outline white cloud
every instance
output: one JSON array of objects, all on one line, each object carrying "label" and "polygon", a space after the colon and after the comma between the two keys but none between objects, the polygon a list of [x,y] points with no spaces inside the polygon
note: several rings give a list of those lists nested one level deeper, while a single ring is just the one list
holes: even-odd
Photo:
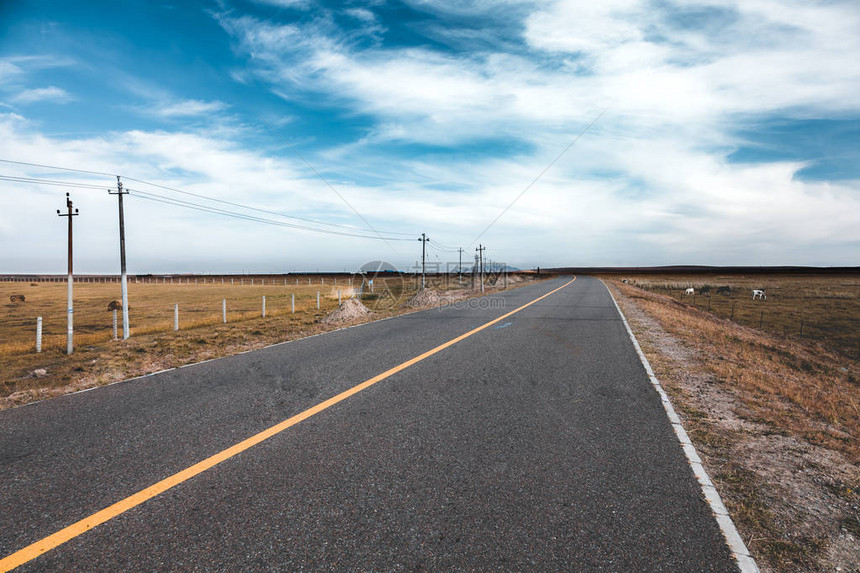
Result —
[{"label": "white cloud", "polygon": [[17,103],[26,104],[41,102],[66,103],[74,99],[67,91],[55,86],[48,86],[50,87],[24,90],[13,97],[12,101]]},{"label": "white cloud", "polygon": [[[858,10],[845,2],[810,7],[796,1],[752,0],[731,4],[699,2],[657,9],[641,2],[614,0],[602,4],[568,1],[539,5],[520,20],[524,43],[518,50],[489,49],[467,52],[368,44],[366,31],[340,30],[330,14],[286,26],[223,13],[218,20],[248,55],[249,69],[240,73],[244,82],[266,81],[272,92],[298,103],[304,100],[371,119],[372,127],[358,139],[327,149],[301,151],[374,226],[420,233],[465,248],[602,109],[607,113],[485,236],[493,257],[520,266],[702,263],[707,264],[855,264],[860,241],[860,198],[857,181],[807,182],[794,179],[803,162],[737,165],[726,160],[744,123],[770,116],[826,118],[860,114],[860,69],[853,61],[860,48]],[[177,132],[132,130],[100,139],[56,140],[34,134],[24,122],[7,118],[0,122],[0,155],[122,173],[240,203],[362,225],[349,208],[301,163],[247,148],[241,127]],[[138,227],[134,260],[154,266],[175,256],[178,244],[189,257],[211,265],[241,262],[285,271],[304,262],[334,269],[344,262],[383,258],[407,267],[416,254],[415,241],[387,246],[262,227],[138,201],[134,216],[151,228]],[[162,93],[148,112],[164,118],[205,116],[227,110],[222,101],[177,100]],[[461,7],[445,2],[420,3],[423,10],[471,16],[502,7],[481,0]],[[392,142],[451,146],[445,157],[391,155]],[[686,25],[672,10],[723,10],[726,17],[704,28]],[[11,225],[33,228],[52,207],[45,202]],[[87,247],[112,261],[113,246],[93,241]],[[104,221],[112,221],[111,204],[104,207]],[[354,17],[370,19],[371,13],[355,12]],[[527,5],[515,3],[517,18]]]},{"label": "white cloud", "polygon": [[4,84],[9,84],[23,75],[23,71],[19,66],[12,62],[4,59],[0,59],[0,81]]},{"label": "white cloud", "polygon": [[216,114],[230,107],[223,102],[217,101],[207,101],[190,99],[177,102],[167,102],[159,103],[143,108],[144,112],[164,118],[204,116]]},{"label": "white cloud", "polygon": [[309,7],[311,3],[310,0],[253,0],[255,3],[283,8],[290,8],[305,9]]},{"label": "white cloud", "polygon": [[344,13],[366,24],[375,24],[378,20],[373,12],[365,8],[353,8],[344,10]]},{"label": "white cloud", "polygon": [[[523,20],[523,40],[543,57],[521,52],[442,52],[427,48],[356,47],[329,22],[281,27],[249,18],[222,22],[253,58],[256,74],[284,93],[313,92],[375,119],[375,125],[363,139],[326,154],[349,171],[355,163],[385,171],[391,157],[375,156],[375,144],[393,141],[457,146],[462,143],[510,141],[523,143],[523,153],[501,159],[445,157],[446,167],[431,164],[432,159],[401,161],[391,183],[400,193],[396,202],[383,200],[381,209],[388,218],[413,220],[420,226],[444,219],[475,230],[486,224],[603,108],[608,113],[490,232],[490,238],[517,252],[519,243],[507,237],[525,232],[561,245],[546,257],[565,265],[565,241],[583,246],[584,264],[635,264],[691,262],[737,264],[854,262],[849,251],[860,243],[856,182],[812,183],[794,180],[802,162],[744,166],[728,163],[725,158],[737,143],[734,133],[749,121],[774,115],[801,118],[835,118],[860,112],[860,68],[853,62],[860,49],[860,12],[849,2],[809,7],[801,2],[768,0],[728,3],[698,2],[656,7],[633,0],[605,2],[563,1],[540,5]],[[442,1],[420,4],[429,11],[471,14],[499,8],[480,1],[461,9]],[[690,12],[709,24],[696,27],[685,19]],[[373,190],[357,192],[372,206]],[[456,193],[438,192],[445,184],[461,189]],[[466,231],[456,240],[471,241]],[[824,253],[821,244],[835,245]]]}]

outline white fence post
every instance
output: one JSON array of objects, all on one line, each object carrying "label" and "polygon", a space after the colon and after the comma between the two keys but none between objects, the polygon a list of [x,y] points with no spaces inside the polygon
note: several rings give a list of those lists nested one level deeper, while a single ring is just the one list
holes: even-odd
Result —
[{"label": "white fence post", "polygon": [[338,289],[338,304],[340,305],[342,301],[341,300],[341,289]]},{"label": "white fence post", "polygon": [[291,312],[294,313],[295,313],[295,293],[291,294]]},{"label": "white fence post", "polygon": [[265,318],[266,316],[266,298],[264,294],[262,297],[262,317]]},{"label": "white fence post", "polygon": [[175,303],[174,314],[174,331],[178,331],[179,329],[179,307],[178,302],[176,305]]},{"label": "white fence post", "polygon": [[320,309],[320,291],[317,291],[317,309]]},{"label": "white fence post", "polygon": [[41,354],[42,348],[42,316],[37,317],[36,330],[36,352]]},{"label": "white fence post", "polygon": [[117,327],[117,312],[115,308],[112,312],[113,322],[113,339],[115,342],[118,338]]},{"label": "white fence post", "polygon": [[227,322],[226,305],[226,299],[222,299],[222,322],[225,323]]}]

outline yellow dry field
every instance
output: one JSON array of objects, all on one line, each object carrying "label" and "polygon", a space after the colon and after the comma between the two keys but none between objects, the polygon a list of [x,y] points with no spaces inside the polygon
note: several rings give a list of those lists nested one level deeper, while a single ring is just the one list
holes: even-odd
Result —
[{"label": "yellow dry field", "polygon": [[[63,282],[0,282],[0,408],[10,407],[194,362],[220,357],[338,328],[340,324],[325,324],[320,321],[338,307],[338,294],[344,301],[354,294],[349,275],[321,277],[300,277],[298,286],[295,277],[251,281],[216,277],[198,278],[197,284],[162,282],[129,282],[130,339],[122,340],[122,312],[117,312],[118,341],[113,339],[113,314],[107,306],[122,297],[119,283],[94,283],[81,280],[74,283],[74,353],[66,355],[67,285]],[[362,322],[414,311],[405,302],[419,289],[414,277],[376,277],[372,292],[366,285],[361,300],[374,314],[351,322]],[[479,295],[454,277],[428,277],[427,287],[439,291],[450,291],[460,298]],[[36,317],[43,319],[42,353],[36,353]],[[510,288],[531,282],[525,277],[511,277]],[[179,330],[174,332],[174,310],[179,305]],[[12,295],[24,295],[24,302],[11,302]],[[222,306],[226,300],[227,322],[223,323]],[[266,318],[262,317],[263,296],[266,304]],[[487,293],[496,290],[488,284]],[[316,306],[319,291],[320,309]]]},{"label": "yellow dry field", "polygon": [[[338,289],[345,299],[353,293],[348,285],[322,285],[318,283],[309,287],[306,282],[299,286],[278,284],[257,285],[187,284],[128,284],[129,320],[132,336],[173,331],[175,309],[178,304],[180,330],[223,323],[222,306],[226,300],[227,322],[244,321],[262,316],[263,296],[265,300],[267,317],[278,317],[292,313],[292,299],[295,298],[295,312],[301,314],[316,311],[317,292],[320,292],[321,310],[330,312],[337,304]],[[67,287],[65,283],[0,283],[0,300],[3,307],[0,329],[0,355],[7,356],[30,352],[35,350],[37,316],[43,319],[43,350],[65,349],[67,336]],[[77,282],[73,285],[74,313],[74,337],[76,345],[85,345],[110,340],[113,335],[113,313],[107,309],[111,301],[121,299],[120,285],[116,283],[91,283]],[[10,302],[10,297],[16,294],[25,295],[25,302]],[[117,311],[118,331],[122,335],[122,313]]]}]

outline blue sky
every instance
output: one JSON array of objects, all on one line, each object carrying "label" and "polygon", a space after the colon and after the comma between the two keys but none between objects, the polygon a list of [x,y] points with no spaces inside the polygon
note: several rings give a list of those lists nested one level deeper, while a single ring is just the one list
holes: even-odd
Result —
[{"label": "blue sky", "polygon": [[[80,272],[114,272],[118,266],[116,199],[105,192],[119,173],[132,193],[126,204],[129,272],[277,272],[297,270],[351,270],[378,258],[409,269],[420,254],[419,234],[428,233],[431,262],[456,262],[458,246],[471,258],[478,242],[488,245],[487,257],[517,266],[710,264],[723,265],[857,265],[860,242],[860,7],[855,1],[807,2],[783,0],[547,2],[426,0],[324,3],[307,0],[220,1],[204,2],[7,2],[0,4],[0,159],[75,168],[108,175],[68,172],[1,161],[0,272],[64,272],[65,226],[55,213],[68,189],[82,214],[76,221],[76,269]],[[37,178],[92,186],[40,185],[7,178]],[[164,201],[192,201],[198,209],[182,208]],[[246,218],[229,218],[210,211],[223,208]],[[266,225],[248,216],[291,225]]]}]

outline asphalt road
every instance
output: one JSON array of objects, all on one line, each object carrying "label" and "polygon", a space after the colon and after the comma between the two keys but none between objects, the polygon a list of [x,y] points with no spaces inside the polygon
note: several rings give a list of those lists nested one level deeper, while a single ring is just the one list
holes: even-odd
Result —
[{"label": "asphalt road", "polygon": [[[596,280],[581,276],[572,284],[519,312],[411,366],[20,566],[20,571],[217,570],[503,570],[734,571],[735,564],[605,287]],[[504,314],[569,281],[558,279],[491,296],[494,308],[435,309],[322,335],[23,407],[0,413],[0,559],[335,395]]]}]

